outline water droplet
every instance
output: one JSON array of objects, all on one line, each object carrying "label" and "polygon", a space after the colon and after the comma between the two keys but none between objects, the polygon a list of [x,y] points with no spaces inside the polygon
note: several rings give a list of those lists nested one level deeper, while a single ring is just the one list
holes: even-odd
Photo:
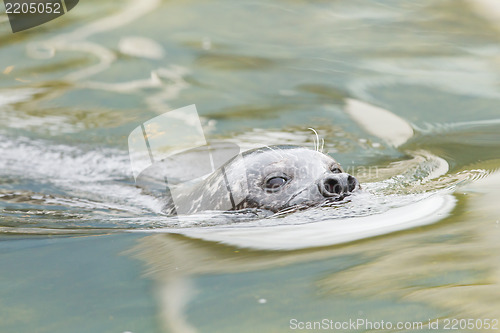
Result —
[{"label": "water droplet", "polygon": [[263,298],[262,298],[257,301],[261,304],[263,304],[267,303],[267,300]]}]

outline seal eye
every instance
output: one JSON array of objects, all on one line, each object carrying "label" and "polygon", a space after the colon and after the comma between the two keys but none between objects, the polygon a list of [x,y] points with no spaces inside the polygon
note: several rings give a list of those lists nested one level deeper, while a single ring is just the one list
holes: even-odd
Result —
[{"label": "seal eye", "polygon": [[334,166],[331,168],[331,172],[334,173],[340,173],[344,172],[338,167]]},{"label": "seal eye", "polygon": [[265,185],[266,189],[273,191],[277,190],[284,185],[287,181],[288,180],[282,177],[273,177],[269,179],[268,179]]}]

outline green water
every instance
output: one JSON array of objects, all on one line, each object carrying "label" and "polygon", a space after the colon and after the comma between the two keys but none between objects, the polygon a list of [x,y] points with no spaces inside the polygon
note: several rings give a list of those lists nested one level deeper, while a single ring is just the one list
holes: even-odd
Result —
[{"label": "green water", "polygon": [[[274,3],[229,1],[156,1],[118,2],[85,0],[66,15],[37,28],[12,35],[3,8],[0,23],[0,332],[291,332],[290,319],[305,322],[358,320],[401,322],[441,321],[439,330],[425,326],[421,331],[444,331],[444,319],[500,320],[500,193],[500,109],[500,25],[477,6],[478,0],[381,1],[279,1]],[[369,167],[380,173],[357,175],[362,182],[378,182],[411,170],[402,183],[409,186],[390,190],[402,194],[454,186],[455,208],[438,223],[340,245],[290,251],[250,250],[175,235],[123,232],[163,226],[158,201],[133,185],[126,140],[132,129],[161,113],[195,103],[208,139],[226,139],[245,147],[289,143],[313,147],[312,126],[325,141],[325,149],[346,168]],[[345,112],[348,98],[382,107],[411,124],[415,134],[404,144],[396,148],[365,130]],[[426,152],[447,161],[449,170],[427,183],[409,167],[416,152]],[[480,328],[458,329],[454,331],[479,332]],[[484,332],[500,332],[499,325]],[[350,330],[364,333],[365,327]]]}]

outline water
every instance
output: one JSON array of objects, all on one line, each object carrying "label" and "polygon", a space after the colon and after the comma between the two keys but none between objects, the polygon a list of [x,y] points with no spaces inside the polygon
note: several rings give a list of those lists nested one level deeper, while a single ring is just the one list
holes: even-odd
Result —
[{"label": "water", "polygon": [[[12,34],[3,14],[0,18],[0,207],[0,332],[289,332],[291,319],[304,322],[328,319],[427,323],[422,331],[432,331],[428,320],[439,320],[441,331],[447,318],[499,319],[499,175],[500,159],[499,66],[498,59],[500,32],[493,10],[480,7],[489,1],[415,1],[283,2],[164,2],[152,0],[138,2],[84,1],[62,18],[26,32]],[[307,127],[315,128],[325,141],[325,150],[361,181],[365,191],[339,207],[321,208],[265,219],[221,219],[207,213],[180,220],[160,215],[162,200],[134,186],[127,148],[127,136],[138,125],[166,111],[196,103],[207,139],[235,142],[244,149],[265,144],[295,144],[314,148],[314,135]],[[363,123],[356,111],[385,118]],[[383,123],[397,124],[399,136],[383,129]],[[485,331],[500,331],[500,326]]]}]

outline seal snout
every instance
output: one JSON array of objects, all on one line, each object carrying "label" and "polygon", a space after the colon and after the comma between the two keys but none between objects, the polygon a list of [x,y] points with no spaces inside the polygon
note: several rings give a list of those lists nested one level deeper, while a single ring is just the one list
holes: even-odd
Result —
[{"label": "seal snout", "polygon": [[321,193],[324,197],[334,197],[351,192],[355,190],[358,184],[356,179],[350,175],[345,173],[329,175],[319,181],[318,186]]}]

